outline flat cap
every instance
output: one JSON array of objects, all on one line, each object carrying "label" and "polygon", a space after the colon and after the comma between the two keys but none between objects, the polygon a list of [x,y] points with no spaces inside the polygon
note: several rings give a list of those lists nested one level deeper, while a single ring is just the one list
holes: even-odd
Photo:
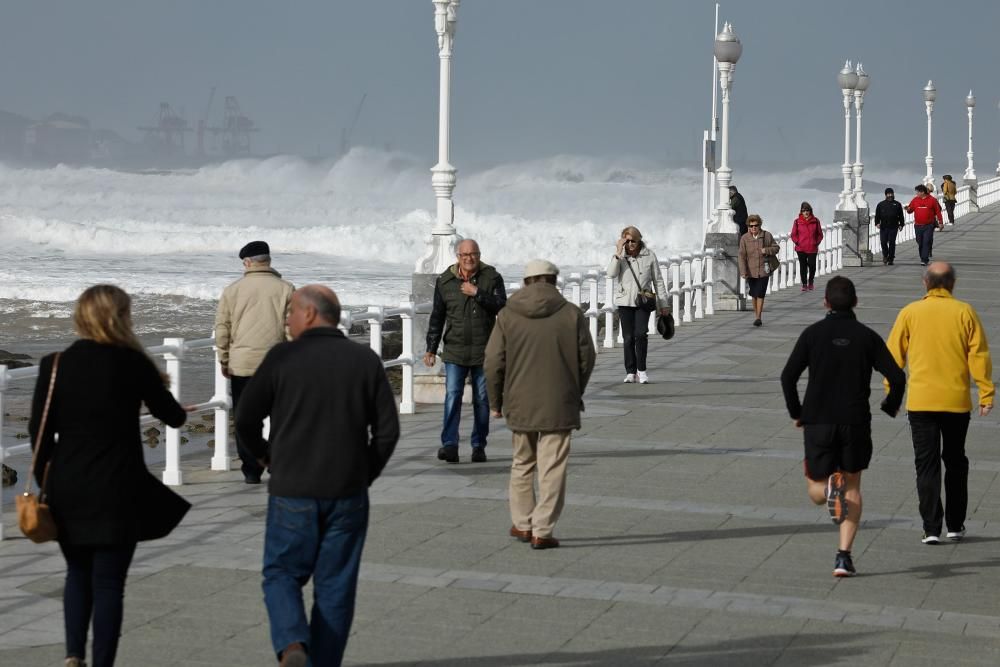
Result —
[{"label": "flat cap", "polygon": [[270,255],[269,245],[263,241],[253,241],[247,244],[239,251],[239,258],[244,259],[248,257],[254,257],[264,255]]},{"label": "flat cap", "polygon": [[543,275],[550,275],[557,276],[560,270],[552,263],[543,259],[533,259],[528,262],[525,269],[523,278],[526,278]]}]

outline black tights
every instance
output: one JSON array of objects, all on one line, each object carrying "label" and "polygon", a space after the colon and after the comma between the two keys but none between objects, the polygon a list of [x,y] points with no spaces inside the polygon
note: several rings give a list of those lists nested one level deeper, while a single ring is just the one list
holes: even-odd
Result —
[{"label": "black tights", "polygon": [[816,271],[817,253],[809,253],[797,251],[799,262],[801,281],[803,285],[813,285]]}]

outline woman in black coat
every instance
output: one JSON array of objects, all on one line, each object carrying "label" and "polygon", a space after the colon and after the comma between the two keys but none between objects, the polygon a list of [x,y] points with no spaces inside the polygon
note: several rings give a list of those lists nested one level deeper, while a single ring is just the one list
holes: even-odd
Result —
[{"label": "woman in black coat", "polygon": [[186,411],[167,390],[165,378],[144,351],[132,331],[129,295],[113,285],[96,285],[83,292],[76,305],[73,322],[80,338],[61,354],[45,356],[40,362],[29,428],[34,443],[39,428],[55,360],[59,357],[54,389],[34,472],[48,499],[58,530],[58,541],[67,563],[64,609],[68,666],[84,665],[88,625],[93,618],[93,666],[113,665],[121,627],[125,578],[138,541],[166,535],[180,520],[190,505],[149,474],[143,458],[139,418],[141,404],[169,426],[178,427],[186,421]]}]

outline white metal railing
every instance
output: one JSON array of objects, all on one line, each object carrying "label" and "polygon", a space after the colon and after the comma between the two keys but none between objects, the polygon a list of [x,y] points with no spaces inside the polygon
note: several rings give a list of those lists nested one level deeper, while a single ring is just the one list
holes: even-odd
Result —
[{"label": "white metal railing", "polygon": [[976,197],[977,208],[985,207],[1000,201],[1000,176],[996,176],[979,182]]}]

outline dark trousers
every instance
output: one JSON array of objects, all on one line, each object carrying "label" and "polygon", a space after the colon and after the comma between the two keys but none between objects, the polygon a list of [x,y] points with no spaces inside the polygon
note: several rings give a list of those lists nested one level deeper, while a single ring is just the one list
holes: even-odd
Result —
[{"label": "dark trousers", "polygon": [[935,225],[932,223],[923,225],[914,225],[915,233],[921,262],[925,263],[929,262],[932,251],[933,238]]},{"label": "dark trousers", "polygon": [[108,667],[114,664],[122,624],[124,588],[128,569],[136,547],[136,543],[113,546],[84,546],[59,543],[67,565],[67,571],[63,595],[66,642],[66,655],[85,659],[88,627],[93,620],[93,636],[92,667]]},{"label": "dark trousers", "polygon": [[954,224],[954,211],[957,200],[946,200],[944,201],[949,223]]},{"label": "dark trousers", "polygon": [[626,372],[634,374],[638,371],[646,371],[646,366],[648,343],[648,326],[651,312],[634,307],[619,306],[617,310],[621,326],[624,349],[624,360]]},{"label": "dark trousers", "polygon": [[[241,460],[241,469],[243,474],[246,479],[255,480],[260,480],[264,470],[258,463],[253,454],[242,446],[238,433],[235,437],[238,454]],[[232,412],[235,415],[239,399],[244,389],[252,378],[251,376],[236,376],[234,375],[230,377],[230,383],[232,402]]]},{"label": "dark trousers", "polygon": [[799,262],[801,283],[804,285],[813,285],[816,271],[817,253],[809,253],[798,251],[797,252]]},{"label": "dark trousers", "polygon": [[[965,454],[965,441],[970,418],[970,413],[930,412],[912,412],[908,412],[915,457],[916,478],[920,512],[925,533],[929,535],[940,535],[943,519],[949,531],[957,531],[962,528],[966,517],[968,498],[968,460]],[[946,510],[941,499],[941,460],[945,465],[944,483],[947,505]]]},{"label": "dark trousers", "polygon": [[888,262],[894,262],[896,239],[899,229],[895,224],[882,224],[880,227],[880,239],[883,259]]}]

